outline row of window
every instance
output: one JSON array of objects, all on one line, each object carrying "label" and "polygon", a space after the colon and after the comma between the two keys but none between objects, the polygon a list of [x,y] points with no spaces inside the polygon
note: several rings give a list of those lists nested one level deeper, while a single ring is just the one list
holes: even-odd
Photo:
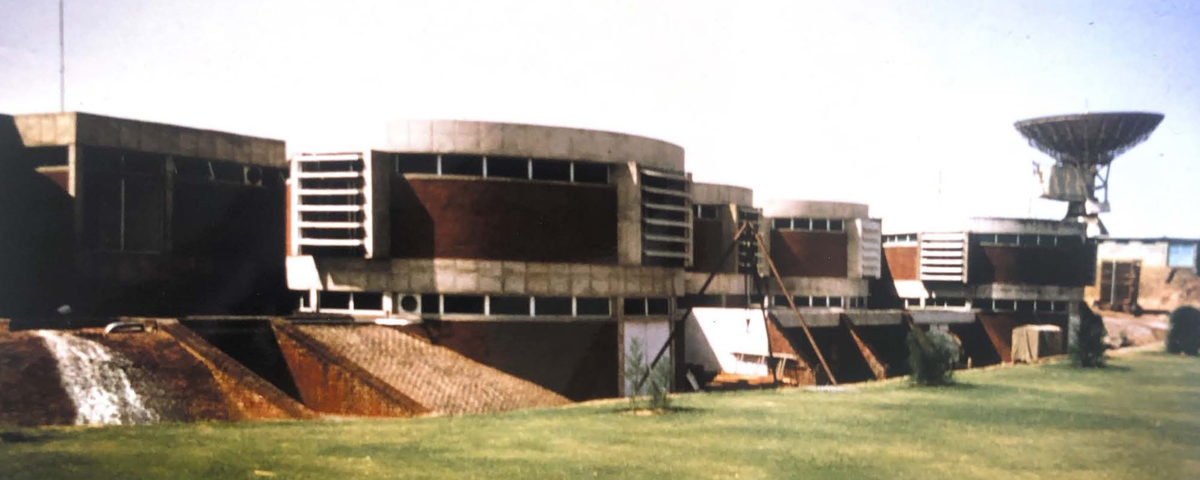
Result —
[{"label": "row of window", "polygon": [[[394,296],[392,311],[426,315],[454,314],[500,316],[612,316],[611,300],[606,297],[536,296],[430,294],[399,294]],[[318,305],[320,311],[385,311],[384,294],[379,292],[343,292],[321,291],[318,295]],[[623,312],[627,316],[641,316],[668,315],[671,311],[669,298],[625,298]],[[301,297],[301,309],[312,309],[311,305],[306,305],[307,298]]]},{"label": "row of window", "polygon": [[1074,235],[1017,234],[972,234],[981,244],[1011,246],[1077,246],[1082,244],[1082,238]]},{"label": "row of window", "polygon": [[802,230],[813,231],[821,231],[842,232],[845,228],[843,219],[809,218],[795,217],[797,218],[776,218],[772,219],[772,229],[778,229]]},{"label": "row of window", "polygon": [[126,176],[139,176],[147,178],[163,178],[168,171],[167,166],[171,164],[176,180],[225,183],[235,185],[260,186],[279,186],[283,184],[285,174],[283,170],[251,165],[245,165],[234,162],[191,157],[173,156],[102,147],[87,147],[82,154],[84,171],[93,174],[111,173]]},{"label": "row of window", "polygon": [[[1068,301],[996,299],[974,299],[971,306],[981,310],[996,312],[1017,312],[1030,313],[1034,312],[1053,313],[1066,313]],[[967,302],[965,298],[944,298],[925,298],[924,307],[967,307]],[[903,300],[907,308],[921,308],[921,299],[908,298]]]},{"label": "row of window", "polygon": [[883,235],[882,238],[883,243],[906,242],[916,242],[918,239],[918,234],[914,233],[908,234],[899,234]]},{"label": "row of window", "polygon": [[396,172],[402,174],[422,174],[445,175],[478,176],[488,178],[501,178],[555,181],[595,184],[609,184],[609,165],[604,163],[503,156],[492,156],[452,154],[397,153],[392,154]]},{"label": "row of window", "polygon": [[[794,296],[793,300],[797,307],[834,307],[857,308],[866,308],[867,304],[867,297],[814,296]],[[785,295],[775,295],[772,299],[772,306],[783,308],[790,308]]]},{"label": "row of window", "polygon": [[[1082,238],[1075,235],[1022,234],[972,234],[972,237],[982,244],[989,245],[1018,246],[1076,246],[1082,244]],[[882,237],[884,243],[917,242],[920,237],[915,233],[897,234],[886,235]]]}]

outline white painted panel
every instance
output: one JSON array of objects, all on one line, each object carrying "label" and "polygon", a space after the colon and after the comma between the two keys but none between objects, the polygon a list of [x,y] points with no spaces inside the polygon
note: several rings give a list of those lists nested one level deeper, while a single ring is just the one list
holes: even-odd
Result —
[{"label": "white painted panel", "polygon": [[313,257],[308,255],[300,256],[288,256],[285,262],[288,287],[291,290],[321,290],[322,286],[319,274]]},{"label": "white painted panel", "polygon": [[[626,318],[624,325],[624,355],[628,359],[631,354],[631,347],[636,338],[641,344],[644,363],[648,365],[669,338],[669,320],[631,320]],[[631,392],[635,383],[638,379],[625,377],[625,392]],[[671,365],[670,350],[668,349],[659,362]],[[621,365],[623,371],[625,366]]]},{"label": "white painted panel", "polygon": [[769,374],[767,367],[761,359],[767,356],[767,336],[761,310],[752,309],[700,308],[694,308],[692,320],[702,333],[695,338],[698,344],[688,344],[687,348],[689,363],[693,360],[703,361],[700,355],[692,356],[693,349],[699,352],[708,351],[712,353],[721,371],[734,374],[764,376]]}]

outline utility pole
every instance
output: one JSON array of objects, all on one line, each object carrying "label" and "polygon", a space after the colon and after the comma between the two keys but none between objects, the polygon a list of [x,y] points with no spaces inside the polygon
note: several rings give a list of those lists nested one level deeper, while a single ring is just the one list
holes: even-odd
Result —
[{"label": "utility pole", "polygon": [[65,112],[65,74],[64,21],[64,0],[59,0],[58,4],[59,10],[59,39],[60,61],[60,112]]}]

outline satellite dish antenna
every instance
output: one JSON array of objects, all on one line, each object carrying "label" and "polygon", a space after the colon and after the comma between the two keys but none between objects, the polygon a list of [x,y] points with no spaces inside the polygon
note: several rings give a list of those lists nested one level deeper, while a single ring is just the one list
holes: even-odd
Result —
[{"label": "satellite dish antenna", "polygon": [[[1041,178],[1043,198],[1069,202],[1065,219],[1087,223],[1089,236],[1107,235],[1107,231],[1098,215],[1108,211],[1108,181],[1110,164],[1116,157],[1147,139],[1164,118],[1163,114],[1144,112],[1107,112],[1041,117],[1015,122],[1015,128],[1028,140],[1029,144],[1053,158],[1056,163],[1047,170],[1034,172]],[[1097,197],[1098,190],[1104,193],[1102,200]]]}]

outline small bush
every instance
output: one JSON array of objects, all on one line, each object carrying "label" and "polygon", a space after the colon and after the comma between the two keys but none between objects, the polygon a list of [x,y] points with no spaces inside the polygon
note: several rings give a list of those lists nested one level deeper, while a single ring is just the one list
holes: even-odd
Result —
[{"label": "small bush", "polygon": [[1081,309],[1080,322],[1075,328],[1075,343],[1070,346],[1068,352],[1073,363],[1077,366],[1087,368],[1103,368],[1106,363],[1106,351],[1109,347],[1105,342],[1107,331],[1100,316],[1093,312],[1084,305]]},{"label": "small bush", "polygon": [[1168,330],[1165,343],[1167,352],[1172,353],[1196,356],[1200,351],[1200,310],[1190,306],[1184,306],[1176,309],[1170,314]]},{"label": "small bush", "polygon": [[960,352],[960,346],[950,334],[937,330],[922,333],[915,331],[909,331],[907,338],[907,342],[909,353],[908,362],[912,372],[911,379],[913,383],[921,385],[948,385],[953,383],[953,370],[959,360]]},{"label": "small bush", "polygon": [[[672,368],[668,357],[664,356],[652,369],[646,360],[641,340],[636,338],[631,341],[625,360],[625,377],[631,389],[637,390],[628,392],[630,404],[630,408],[636,409],[643,398],[646,402],[646,408],[657,410],[667,410],[670,406],[670,381]],[[637,383],[645,374],[649,371],[646,381],[642,384],[641,389],[637,388]]]}]

